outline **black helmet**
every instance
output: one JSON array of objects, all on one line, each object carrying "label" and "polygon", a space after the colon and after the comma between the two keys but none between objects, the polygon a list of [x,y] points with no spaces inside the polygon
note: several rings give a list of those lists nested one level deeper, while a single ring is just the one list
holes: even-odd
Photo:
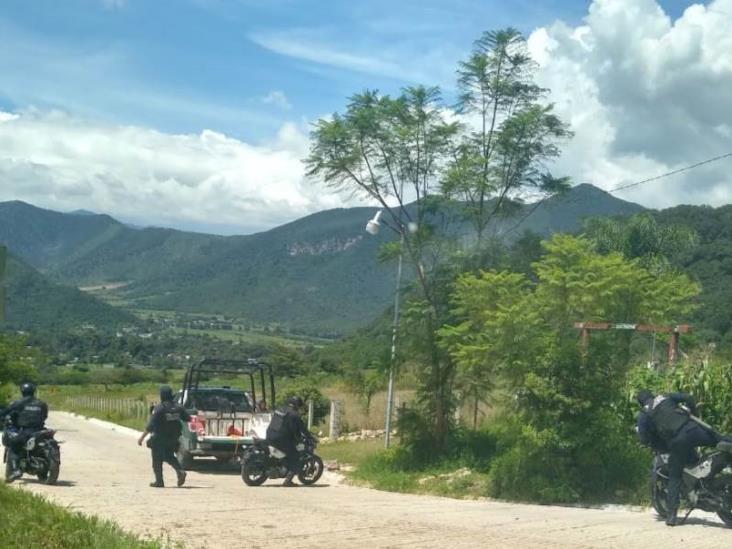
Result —
[{"label": "black helmet", "polygon": [[22,396],[26,397],[33,396],[35,395],[36,389],[35,385],[32,383],[26,382],[28,383],[23,383],[20,388],[20,389]]},{"label": "black helmet", "polygon": [[166,385],[160,387],[160,391],[159,392],[161,401],[172,401],[173,399],[173,392],[171,387]]},{"label": "black helmet", "polygon": [[638,402],[641,406],[645,406],[646,402],[654,398],[654,394],[647,389],[641,389],[637,394],[636,398]]},{"label": "black helmet", "polygon": [[298,396],[293,396],[288,399],[288,405],[292,406],[299,409],[303,407],[304,406],[304,402],[302,398]]}]

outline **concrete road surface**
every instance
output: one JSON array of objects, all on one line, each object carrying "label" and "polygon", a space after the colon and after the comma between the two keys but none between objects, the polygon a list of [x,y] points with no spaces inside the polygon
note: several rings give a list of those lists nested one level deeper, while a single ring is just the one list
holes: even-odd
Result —
[{"label": "concrete road surface", "polygon": [[694,513],[686,525],[671,529],[656,519],[652,511],[596,510],[506,503],[495,501],[463,501],[436,497],[396,494],[355,487],[342,483],[337,475],[327,473],[314,488],[281,489],[279,480],[256,488],[247,487],[233,469],[222,475],[213,467],[189,473],[186,487],[175,488],[174,474],[166,464],[165,476],[170,488],[154,489],[147,486],[152,479],[149,450],[136,444],[136,431],[59,412],[51,414],[48,425],[58,430],[57,438],[63,441],[60,485],[46,486],[29,479],[13,485],[39,493],[68,508],[113,520],[127,530],[146,536],[164,536],[193,548],[306,548],[384,548],[388,547],[439,548],[488,547],[535,548],[681,547],[690,548],[732,547],[732,530],[724,528],[714,514]]}]

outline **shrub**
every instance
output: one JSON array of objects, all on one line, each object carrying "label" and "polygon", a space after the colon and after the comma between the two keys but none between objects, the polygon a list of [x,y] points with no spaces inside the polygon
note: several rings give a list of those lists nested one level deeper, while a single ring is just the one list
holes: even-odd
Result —
[{"label": "shrub", "polygon": [[489,479],[489,495],[507,499],[545,503],[562,502],[586,502],[622,500],[638,500],[645,489],[645,478],[650,462],[650,454],[639,446],[632,433],[622,419],[610,410],[586,426],[575,425],[576,434],[571,438],[562,435],[560,428],[539,430],[516,417],[500,419],[491,426],[496,439],[496,456],[490,464]]}]

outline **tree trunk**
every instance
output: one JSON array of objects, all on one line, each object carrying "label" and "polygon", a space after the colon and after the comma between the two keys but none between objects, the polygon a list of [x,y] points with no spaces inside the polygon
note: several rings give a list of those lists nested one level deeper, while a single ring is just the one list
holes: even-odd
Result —
[{"label": "tree trunk", "polygon": [[477,427],[478,412],[479,398],[476,392],[474,403],[473,418],[473,430],[477,430]]}]

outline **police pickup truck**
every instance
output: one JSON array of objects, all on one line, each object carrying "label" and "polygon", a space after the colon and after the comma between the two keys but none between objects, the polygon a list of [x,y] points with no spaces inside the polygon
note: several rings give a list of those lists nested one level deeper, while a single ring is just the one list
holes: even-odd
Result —
[{"label": "police pickup truck", "polygon": [[254,359],[240,360],[225,360],[208,358],[190,367],[185,376],[182,389],[176,396],[177,402],[187,409],[191,417],[183,426],[178,455],[178,459],[185,468],[191,468],[195,458],[213,457],[224,464],[237,456],[244,445],[251,444],[254,436],[264,439],[271,417],[271,406],[275,400],[274,380],[270,366]]}]

